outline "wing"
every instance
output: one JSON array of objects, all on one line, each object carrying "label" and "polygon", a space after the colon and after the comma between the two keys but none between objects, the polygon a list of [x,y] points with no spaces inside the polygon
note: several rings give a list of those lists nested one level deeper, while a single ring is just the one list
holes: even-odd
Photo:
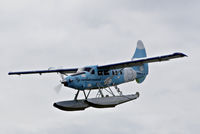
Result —
[{"label": "wing", "polygon": [[137,66],[141,65],[145,63],[150,63],[157,62],[166,61],[171,59],[183,57],[188,56],[182,53],[175,53],[173,54],[160,56],[156,57],[148,58],[143,58],[136,60],[124,62],[113,64],[106,65],[100,66],[98,66],[98,69],[117,69],[129,67]]},{"label": "wing", "polygon": [[60,73],[64,74],[71,73],[76,73],[78,69],[79,68],[72,68],[70,69],[58,69],[44,70],[29,71],[15,72],[9,72],[8,75],[14,75],[29,74],[36,74],[51,73]]},{"label": "wing", "polygon": [[[167,55],[155,57],[149,58],[142,58],[137,60],[124,62],[113,64],[106,65],[100,66],[98,66],[98,69],[117,69],[129,67],[142,65],[142,64],[146,63],[150,63],[157,62],[165,61],[176,58],[185,57],[186,55],[182,53],[176,53],[168,55]],[[69,73],[76,73],[78,69],[79,68],[72,68],[70,69],[62,69],[46,70],[42,70],[30,71],[14,72],[10,72],[7,74],[12,75],[30,74],[35,74],[52,73],[60,73],[64,74]]]}]

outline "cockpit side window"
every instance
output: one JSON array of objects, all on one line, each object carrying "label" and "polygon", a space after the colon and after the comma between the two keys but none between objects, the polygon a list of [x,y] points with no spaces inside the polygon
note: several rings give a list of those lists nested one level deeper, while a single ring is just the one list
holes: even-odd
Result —
[{"label": "cockpit side window", "polygon": [[95,74],[95,72],[93,68],[91,71],[91,74]]},{"label": "cockpit side window", "polygon": [[86,67],[85,69],[84,67],[84,71],[90,72],[91,68],[90,67]]}]

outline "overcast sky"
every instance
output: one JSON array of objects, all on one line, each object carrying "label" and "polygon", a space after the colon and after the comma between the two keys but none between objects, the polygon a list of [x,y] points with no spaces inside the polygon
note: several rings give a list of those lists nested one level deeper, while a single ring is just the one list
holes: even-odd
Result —
[{"label": "overcast sky", "polygon": [[[9,134],[66,134],[79,133],[86,134],[90,133],[97,134],[101,133],[118,134],[124,133],[129,134],[137,133],[144,134],[163,134],[174,133],[178,134],[199,133],[200,119],[200,111],[199,104],[200,100],[199,81],[199,76],[200,26],[200,2],[197,0],[170,0],[166,1],[154,0],[149,1],[141,0],[75,0],[71,1],[61,0],[0,0],[0,59],[1,63],[0,76],[0,87],[1,91],[0,96],[0,133]],[[89,108],[81,112],[64,112],[57,109],[51,105],[55,102],[65,100],[69,100],[74,97],[75,91],[66,87],[58,94],[54,93],[54,88],[59,82],[60,78],[55,74],[16,76],[7,76],[8,71],[15,71],[45,69],[53,67],[61,68],[80,67],[87,65],[100,65],[130,60],[134,52],[136,46],[137,40],[143,40],[148,56],[155,56],[177,52],[183,52],[190,57],[177,59],[162,63],[154,63],[150,64],[150,72],[146,80],[141,85],[133,82],[119,86],[124,94],[134,93],[138,90],[141,95],[137,100],[121,105],[111,109],[99,109]]]}]

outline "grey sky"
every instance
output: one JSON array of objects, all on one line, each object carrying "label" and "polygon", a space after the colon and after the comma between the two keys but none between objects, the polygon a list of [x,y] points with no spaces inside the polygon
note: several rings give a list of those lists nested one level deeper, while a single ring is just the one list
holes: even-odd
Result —
[{"label": "grey sky", "polygon": [[[0,78],[1,83],[0,106],[0,133],[13,134],[23,134],[27,133],[34,134],[38,133],[45,134],[58,133],[62,134],[81,133],[85,134],[90,133],[96,134],[100,133],[119,134],[123,133],[130,134],[134,133],[149,134],[159,134],[176,133],[181,134],[198,133],[200,124],[200,109],[197,103],[200,101],[199,80],[199,59],[200,41],[199,37],[200,33],[200,20],[199,16],[200,8],[200,2],[196,0],[184,1],[174,0],[164,1],[152,0],[154,1],[136,0],[83,0],[85,1],[77,0],[72,1],[60,0],[2,0],[0,3],[0,59],[1,63]],[[64,112],[56,109],[51,105],[56,101],[72,99],[75,93],[73,89],[65,88],[57,95],[53,89],[59,82],[60,78],[56,74],[42,75],[33,75],[16,77],[7,75],[8,71],[13,71],[43,69],[50,67],[80,67],[88,65],[104,64],[129,60],[133,54],[138,39],[142,39],[146,47],[148,56],[154,56],[172,53],[178,51],[186,53],[189,57],[181,59],[174,60],[167,62],[150,64],[150,73],[147,78],[142,84],[130,83],[119,86],[125,93],[134,93],[138,90],[141,94],[140,99],[119,106],[113,109],[97,109],[89,108],[82,112]]]}]

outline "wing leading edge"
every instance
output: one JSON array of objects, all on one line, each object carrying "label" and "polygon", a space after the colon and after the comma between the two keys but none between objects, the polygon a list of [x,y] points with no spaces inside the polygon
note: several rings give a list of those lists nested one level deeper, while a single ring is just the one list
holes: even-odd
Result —
[{"label": "wing leading edge", "polygon": [[47,70],[43,70],[29,71],[15,72],[9,72],[8,75],[14,75],[29,74],[36,74],[51,73],[63,73],[61,74],[70,73],[76,73],[78,69],[79,68],[73,68],[69,69],[57,69]]},{"label": "wing leading edge", "polygon": [[106,65],[100,66],[98,66],[98,69],[109,69],[107,70],[113,69],[117,69],[129,67],[137,66],[141,65],[145,63],[151,63],[156,62],[167,61],[171,59],[184,57],[188,55],[186,55],[182,53],[174,53],[172,54],[166,55],[154,57],[148,58],[143,58],[136,60],[124,62],[113,64]]}]

